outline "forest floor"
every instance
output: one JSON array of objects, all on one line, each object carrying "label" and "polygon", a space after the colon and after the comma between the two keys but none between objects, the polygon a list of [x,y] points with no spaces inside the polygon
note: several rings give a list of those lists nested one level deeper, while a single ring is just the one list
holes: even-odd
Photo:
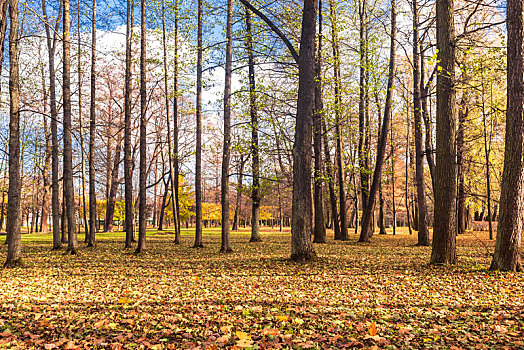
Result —
[{"label": "forest floor", "polygon": [[[492,251],[494,242],[488,240],[485,233],[469,233],[458,238],[458,264],[453,267],[429,267],[430,247],[415,247],[416,235],[405,234],[374,236],[370,244],[356,244],[357,236],[352,233],[350,242],[336,242],[330,239],[327,244],[315,245],[319,260],[303,265],[290,262],[289,234],[262,229],[263,243],[249,243],[248,231],[232,235],[233,254],[219,254],[219,229],[205,231],[203,249],[191,248],[193,239],[189,231],[182,236],[182,245],[172,245],[173,235],[151,232],[147,239],[147,252],[139,256],[123,250],[123,233],[99,234],[96,249],[81,248],[78,256],[65,256],[59,251],[50,251],[50,235],[24,235],[23,256],[27,267],[0,270],[0,348],[73,349],[109,349],[250,348],[259,349],[304,348],[333,349],[350,348],[393,349],[427,348],[434,349],[524,349],[524,274],[498,273],[486,271],[490,261],[484,242]],[[6,246],[1,246],[1,256],[5,259]]]}]

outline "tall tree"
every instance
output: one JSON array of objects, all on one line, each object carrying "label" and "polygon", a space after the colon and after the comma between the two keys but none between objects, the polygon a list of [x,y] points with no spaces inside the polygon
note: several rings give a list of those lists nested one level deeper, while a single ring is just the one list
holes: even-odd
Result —
[{"label": "tall tree", "polygon": [[315,64],[315,110],[313,115],[314,141],[314,199],[314,243],[326,243],[326,229],[324,217],[323,200],[323,185],[322,162],[322,121],[323,113],[322,90],[322,77],[321,73],[322,69],[321,65],[322,55],[322,1],[318,0],[318,43]]},{"label": "tall tree", "polygon": [[196,104],[196,142],[195,165],[195,205],[196,213],[195,218],[196,222],[194,247],[203,247],[202,230],[202,169],[201,165],[202,161],[202,93],[202,59],[203,51],[202,32],[203,0],[198,0],[197,27],[197,61]]},{"label": "tall tree", "polygon": [[65,204],[67,208],[67,227],[68,245],[66,254],[77,255],[78,243],[76,227],[75,204],[75,196],[73,184],[73,166],[72,162],[73,158],[72,141],[72,124],[71,101],[70,66],[71,59],[70,54],[70,5],[69,0],[63,0],[63,93],[63,141],[64,145],[63,154],[63,176],[64,198]]},{"label": "tall tree", "polygon": [[229,175],[229,168],[231,148],[231,86],[232,64],[232,55],[233,51],[232,46],[233,41],[232,26],[233,7],[232,0],[227,0],[226,40],[225,82],[224,85],[224,133],[221,181],[221,204],[222,208],[221,223],[221,244],[220,253],[232,252],[230,240],[229,210],[230,204]]},{"label": "tall tree", "polygon": [[50,123],[51,129],[51,148],[52,199],[53,250],[57,250],[62,248],[60,229],[60,211],[59,188],[59,165],[58,124],[58,116],[56,96],[55,54],[59,23],[62,13],[62,1],[60,3],[57,17],[52,36],[51,33],[52,28],[47,15],[47,6],[45,0],[42,0],[42,9],[45,23],[45,27],[48,51],[48,58],[50,101],[50,107],[51,119]]},{"label": "tall tree", "polygon": [[304,0],[302,18],[301,41],[298,63],[299,73],[299,80],[295,136],[295,141],[293,149],[293,185],[291,243],[291,258],[296,261],[304,262],[314,259],[316,255],[311,241],[312,229],[311,167],[312,153],[312,122],[314,107],[315,81],[315,43],[317,8],[317,0]]},{"label": "tall tree", "polygon": [[396,45],[396,0],[391,0],[391,31],[390,35],[391,39],[390,48],[390,52],[386,98],[382,123],[379,140],[377,147],[376,163],[371,186],[369,193],[368,202],[364,204],[364,208],[359,242],[368,242],[372,233],[372,222],[377,193],[379,189],[381,181],[382,173],[386,150],[392,110],[393,91],[395,75]]},{"label": "tall tree", "polygon": [[524,166],[523,154],[524,130],[524,62],[523,56],[524,26],[523,0],[507,0],[507,31],[508,35],[507,46],[507,98],[505,144],[504,164],[501,187],[499,222],[494,255],[490,266],[490,270],[522,271],[521,254],[521,238],[524,203],[523,198]]},{"label": "tall tree", "polygon": [[344,155],[342,147],[341,124],[341,112],[342,108],[341,89],[341,75],[340,62],[339,45],[335,4],[334,0],[330,0],[331,25],[332,31],[332,44],[334,77],[335,111],[335,132],[336,154],[336,166],[338,174],[339,199],[340,231],[340,237],[337,238],[345,241],[349,239],[348,234],[347,209],[346,202],[344,160]]},{"label": "tall tree", "polygon": [[147,101],[146,58],[146,32],[147,28],[146,5],[146,0],[141,0],[141,36],[140,59],[140,138],[139,181],[139,228],[138,245],[135,251],[135,254],[139,254],[145,249],[146,233],[146,224],[147,194],[146,190],[147,180]]},{"label": "tall tree", "polygon": [[126,233],[125,248],[131,248],[133,237],[134,223],[133,188],[133,171],[131,145],[131,82],[132,38],[133,16],[133,11],[132,0],[127,0],[127,4],[126,47],[125,72],[124,112],[124,171],[125,193],[125,227]]},{"label": "tall tree", "polygon": [[256,96],[255,65],[253,49],[253,44],[251,20],[251,13],[246,6],[246,46],[248,57],[248,73],[249,83],[250,105],[251,131],[251,144],[252,168],[252,189],[251,196],[252,202],[251,233],[250,242],[260,242],[261,240],[259,223],[260,213],[260,203],[261,199],[260,192],[260,166],[258,128],[258,112],[256,102]]},{"label": "tall tree", "polygon": [[173,140],[174,164],[174,192],[176,204],[176,218],[175,223],[177,227],[175,234],[175,244],[180,244],[180,238],[181,234],[180,221],[179,180],[179,138],[178,115],[178,76],[179,72],[178,41],[178,0],[175,0],[174,11],[174,38],[175,42],[174,53],[174,92],[173,115],[173,119],[174,123],[173,132],[174,139]]},{"label": "tall tree", "polygon": [[437,77],[437,111],[436,134],[436,160],[434,198],[435,198],[433,239],[431,259],[431,264],[454,264],[456,260],[456,141],[456,108],[454,78],[455,80],[455,51],[454,4],[452,0],[436,0],[436,7],[437,47],[439,66]]},{"label": "tall tree", "polygon": [[89,233],[88,246],[94,246],[95,240],[96,203],[95,162],[94,158],[95,152],[96,113],[96,33],[96,18],[97,14],[96,9],[97,4],[96,0],[92,0],[92,17],[91,40],[91,54],[90,99],[90,112],[89,143],[89,155],[88,159],[89,167],[89,229]]},{"label": "tall tree", "polygon": [[19,23],[18,0],[9,0],[9,7],[10,26],[9,35],[9,85],[10,107],[9,138],[9,183],[8,196],[7,219],[7,242],[8,246],[7,259],[4,265],[6,267],[13,267],[22,265],[21,250],[21,210],[20,206],[21,200],[20,159],[20,97],[19,74]]},{"label": "tall tree", "polygon": [[416,216],[413,220],[418,220],[418,240],[417,245],[422,246],[430,246],[429,231],[427,225],[427,208],[425,195],[424,174],[424,159],[423,140],[421,112],[420,75],[420,48],[419,25],[419,19],[418,0],[413,0],[412,4],[413,16],[413,95],[415,139],[415,173],[417,196],[418,219]]}]

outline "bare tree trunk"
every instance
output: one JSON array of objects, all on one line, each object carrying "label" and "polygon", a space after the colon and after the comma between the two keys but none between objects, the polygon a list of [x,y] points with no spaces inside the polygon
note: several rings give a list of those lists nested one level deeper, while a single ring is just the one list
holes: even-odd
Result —
[{"label": "bare tree trunk", "polygon": [[465,92],[462,97],[458,114],[457,146],[457,175],[458,183],[457,214],[457,234],[465,234],[465,187],[464,189],[465,184],[464,155],[464,126],[468,113],[467,93]]},{"label": "bare tree trunk", "polygon": [[381,182],[382,170],[386,152],[387,140],[390,124],[395,73],[396,43],[396,0],[391,0],[391,35],[390,52],[387,91],[384,112],[379,141],[378,140],[376,161],[372,184],[369,192],[368,201],[365,205],[363,213],[361,234],[358,242],[368,242],[372,232],[372,221],[376,198],[377,193]]},{"label": "bare tree trunk", "polygon": [[322,0],[319,0],[318,8],[319,16],[318,43],[315,64],[315,110],[313,115],[314,139],[314,156],[315,154],[314,164],[314,243],[326,243],[326,230],[323,206],[323,185],[322,162],[322,119],[323,113],[322,90],[322,77],[321,73],[322,69],[321,65],[322,57]]},{"label": "bare tree trunk", "polygon": [[222,162],[221,185],[221,204],[222,208],[221,225],[221,244],[220,253],[232,252],[230,240],[230,227],[229,212],[230,202],[229,175],[229,168],[231,148],[231,86],[232,64],[232,45],[233,41],[232,26],[233,7],[232,0],[227,0],[226,40],[226,53],[225,72],[224,95],[224,136]]},{"label": "bare tree trunk", "polygon": [[89,239],[89,231],[87,223],[86,189],[85,187],[86,181],[85,155],[84,148],[84,128],[83,124],[82,103],[82,69],[81,52],[80,11],[80,2],[78,2],[77,6],[77,20],[78,24],[77,35],[78,35],[77,39],[78,78],[78,104],[79,112],[78,110],[79,120],[79,133],[81,149],[81,180],[82,202],[82,208],[84,225],[84,229],[85,233],[84,242],[87,243]]},{"label": "bare tree trunk", "polygon": [[20,134],[19,75],[19,33],[18,4],[18,0],[10,0],[9,7],[10,26],[9,37],[9,85],[10,107],[9,138],[9,180],[7,218],[7,242],[8,246],[7,257],[4,267],[13,267],[22,265],[21,250],[21,212],[20,208],[21,198],[20,157]]},{"label": "bare tree trunk", "polygon": [[251,12],[246,8],[246,45],[248,56],[248,69],[250,96],[251,138],[252,170],[253,175],[252,192],[251,196],[252,200],[251,234],[250,242],[260,242],[261,240],[259,224],[260,210],[260,169],[259,149],[258,138],[258,113],[256,103],[256,87],[253,49],[251,25]]},{"label": "bare tree trunk", "polygon": [[178,136],[179,138],[178,119],[178,44],[178,0],[175,0],[174,17],[175,30],[174,65],[174,105],[173,114],[174,126],[173,131],[174,137],[173,141],[174,163],[174,176],[173,180],[174,186],[174,199],[176,203],[176,216],[175,223],[176,227],[174,244],[180,244],[181,234],[180,220],[179,193],[179,162],[178,147],[179,143]]},{"label": "bare tree trunk", "polygon": [[90,120],[89,155],[88,157],[89,169],[89,237],[87,247],[95,246],[95,235],[96,229],[95,225],[96,211],[96,186],[95,181],[96,177],[94,159],[95,148],[96,116],[96,15],[96,0],[92,0],[92,18],[91,41],[91,54],[90,99]]},{"label": "bare tree trunk", "polygon": [[507,49],[507,99],[504,170],[502,177],[498,229],[494,254],[490,270],[522,271],[521,254],[521,241],[523,204],[523,186],[524,162],[522,157],[523,151],[524,119],[524,80],[523,39],[524,35],[523,14],[523,0],[507,0],[507,30],[508,34]]},{"label": "bare tree trunk", "polygon": [[[243,174],[244,166],[245,162],[242,153],[240,156],[239,174],[238,178],[238,182],[236,192],[236,201],[234,217],[232,228],[233,231],[237,231],[239,226],[239,218],[241,211],[241,203],[243,179]],[[277,181],[277,185],[278,187],[278,183]]]},{"label": "bare tree trunk", "polygon": [[173,165],[175,156],[172,146],[171,123],[169,109],[169,92],[168,79],[167,56],[167,41],[166,36],[165,13],[165,0],[162,0],[162,17],[163,53],[164,75],[165,102],[166,108],[166,115],[168,146],[169,151],[168,156],[169,170],[170,174],[169,179],[170,179],[169,183],[171,188],[171,202],[173,210],[173,215],[175,230],[175,242],[177,241],[178,233],[178,224],[177,226],[178,218],[177,216],[178,212],[178,207],[177,209],[178,202],[175,197],[175,180],[174,182],[175,174]]},{"label": "bare tree trunk", "polygon": [[[45,139],[45,155],[44,166],[42,170],[43,188],[41,215],[40,226],[39,231],[46,233],[49,231],[48,221],[49,213],[49,204],[50,200],[49,191],[51,187],[50,182],[51,156],[52,156],[51,143],[51,136],[48,123],[47,107],[48,101],[48,94],[45,79],[44,62],[40,54],[40,48],[39,51],[39,57],[41,60],[41,69],[43,93],[43,124]],[[3,161],[0,167],[0,169],[3,168]],[[0,223],[0,231],[2,227],[2,223]]]},{"label": "bare tree trunk", "polygon": [[424,162],[423,139],[422,128],[420,86],[420,58],[419,17],[418,4],[417,0],[412,0],[413,18],[413,95],[415,139],[415,173],[417,196],[417,208],[418,216],[413,218],[418,221],[417,225],[418,231],[418,246],[430,246],[428,226],[427,228],[427,209],[425,193],[424,174]]},{"label": "bare tree trunk", "polygon": [[[117,140],[113,166],[111,174],[111,184],[108,199],[106,205],[106,215],[104,229],[105,232],[113,232],[113,219],[115,210],[116,200],[116,196],[118,188],[120,184],[119,179],[119,171],[121,159],[121,136],[120,131],[117,136]],[[120,118],[119,124],[122,122]]]},{"label": "bare tree trunk", "polygon": [[60,211],[59,188],[59,178],[58,139],[58,115],[56,101],[56,87],[55,64],[54,62],[58,28],[62,12],[62,2],[60,2],[58,13],[58,17],[56,21],[53,35],[51,38],[51,25],[47,16],[45,0],[42,0],[42,9],[45,22],[45,26],[48,50],[50,88],[50,107],[51,119],[50,123],[51,129],[51,150],[52,196],[52,215],[53,237],[53,250],[61,249],[62,245],[60,229]]},{"label": "bare tree trunk", "polygon": [[194,248],[203,247],[202,230],[202,171],[201,167],[202,157],[202,104],[201,100],[202,96],[202,57],[203,51],[202,32],[203,0],[198,0],[197,29],[197,71],[196,94],[196,142],[195,165],[195,202],[196,212],[195,219],[196,223],[195,232],[195,237]]},{"label": "bare tree trunk", "polygon": [[412,231],[410,214],[409,201],[409,162],[411,158],[409,150],[410,144],[410,140],[409,136],[410,132],[410,128],[409,107],[406,114],[406,138],[405,161],[405,198],[406,216],[408,229],[410,235],[412,235]]},{"label": "bare tree trunk", "polygon": [[[483,128],[484,147],[486,164],[486,175],[487,197],[488,226],[489,230],[489,239],[492,240],[493,238],[493,227],[492,222],[493,218],[491,206],[491,192],[490,169],[490,162],[491,140],[491,133],[488,138],[486,115],[485,108],[485,88],[483,72],[481,66],[482,82],[482,106]],[[461,204],[464,212],[464,207],[465,197]],[[489,137],[489,143],[487,142]],[[464,220],[463,216],[462,218],[463,222]]]},{"label": "bare tree trunk", "polygon": [[432,133],[431,116],[428,109],[428,102],[430,85],[431,81],[426,86],[424,81],[425,71],[425,59],[423,50],[420,55],[420,89],[421,97],[420,95],[422,110],[422,117],[424,121],[425,127],[425,150],[426,158],[430,172],[432,188],[434,192],[435,182],[435,163],[433,155],[434,149],[432,142]]},{"label": "bare tree trunk", "polygon": [[390,132],[390,143],[391,147],[390,151],[391,153],[390,157],[391,162],[392,190],[392,213],[393,227],[392,225],[393,231],[393,235],[396,235],[396,228],[397,224],[396,219],[396,208],[395,187],[395,155],[393,141],[393,127],[391,127]]},{"label": "bare tree trunk", "polygon": [[335,100],[335,131],[336,153],[337,170],[338,174],[339,200],[340,230],[340,239],[344,241],[349,239],[348,234],[347,211],[346,205],[344,161],[341,136],[341,120],[340,116],[342,107],[341,92],[340,59],[339,55],[338,32],[336,25],[337,18],[336,17],[335,2],[332,0],[330,2],[330,9],[332,29],[332,48],[334,63],[333,67],[335,84],[334,88]]},{"label": "bare tree trunk", "polygon": [[68,245],[66,254],[77,255],[78,243],[76,227],[75,206],[75,200],[73,182],[73,169],[72,158],[73,154],[72,147],[71,95],[70,84],[70,64],[71,60],[70,55],[70,7],[69,0],[63,0],[63,69],[63,141],[64,145],[63,154],[63,173],[64,199],[67,209],[67,227]]},{"label": "bare tree trunk", "polygon": [[291,258],[296,261],[304,262],[317,258],[311,240],[312,230],[311,166],[312,150],[312,122],[314,106],[315,80],[314,66],[315,62],[315,35],[317,4],[317,0],[304,0],[302,20],[301,41],[299,59],[299,81],[295,135],[295,141],[293,149],[293,186],[291,242]]},{"label": "bare tree trunk", "polygon": [[163,228],[165,214],[165,210],[167,198],[169,190],[169,186],[170,180],[167,182],[164,181],[164,193],[162,199],[159,218],[158,231],[162,231],[164,227]]},{"label": "bare tree trunk", "polygon": [[140,114],[140,145],[139,174],[139,228],[138,245],[135,251],[135,254],[139,254],[145,249],[146,235],[146,218],[147,196],[146,188],[147,182],[147,102],[146,57],[146,32],[147,28],[146,5],[146,0],[141,0],[141,38],[140,61],[140,105],[141,109]]},{"label": "bare tree trunk", "polygon": [[456,154],[455,146],[456,140],[456,113],[454,80],[455,50],[454,15],[453,0],[436,0],[436,7],[437,46],[438,56],[442,70],[437,73],[437,112],[436,155],[434,227],[431,264],[454,264],[456,260]]},{"label": "bare tree trunk", "polygon": [[127,14],[126,37],[126,49],[125,72],[124,118],[124,162],[125,200],[125,225],[126,229],[125,248],[131,248],[133,239],[134,221],[133,194],[133,165],[131,151],[131,64],[132,56],[131,54],[133,18],[133,11],[132,0],[127,0]]}]

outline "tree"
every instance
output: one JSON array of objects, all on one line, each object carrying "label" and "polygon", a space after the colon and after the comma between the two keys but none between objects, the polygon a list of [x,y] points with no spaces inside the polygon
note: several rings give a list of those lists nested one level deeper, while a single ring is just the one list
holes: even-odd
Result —
[{"label": "tree", "polygon": [[258,114],[256,102],[256,91],[255,68],[255,64],[253,50],[253,42],[251,24],[251,14],[248,8],[246,6],[246,46],[248,57],[249,98],[250,102],[251,134],[252,176],[253,174],[251,196],[252,202],[251,233],[250,242],[261,242],[259,223],[260,213],[260,203],[261,199],[260,192],[260,166],[258,124]]},{"label": "tree", "polygon": [[453,1],[447,0],[436,0],[436,7],[437,46],[439,63],[437,77],[437,110],[436,133],[436,160],[434,198],[435,198],[433,239],[431,259],[431,264],[454,264],[456,260],[456,157],[456,107],[454,82],[455,76],[455,49],[454,10]]},{"label": "tree", "polygon": [[318,45],[315,63],[315,110],[313,115],[314,139],[314,204],[314,243],[326,243],[326,230],[323,209],[323,189],[322,166],[322,118],[323,114],[322,91],[322,76],[321,71],[322,49],[322,1],[319,0],[318,5],[319,28],[318,31]]},{"label": "tree", "polygon": [[202,232],[202,165],[201,167],[202,159],[202,77],[202,56],[203,52],[202,33],[202,24],[203,0],[198,0],[197,27],[197,48],[196,97],[196,142],[195,165],[195,189],[196,211],[196,217],[195,238],[194,247],[203,247]]},{"label": "tree", "polygon": [[146,0],[141,0],[141,36],[140,59],[140,148],[139,171],[139,230],[138,245],[135,251],[135,254],[139,254],[145,249],[146,231],[146,216],[147,194],[146,190],[147,182],[147,102],[146,58],[146,29],[147,25],[146,8]]},{"label": "tree", "polygon": [[386,150],[392,110],[393,91],[395,75],[396,45],[396,0],[391,0],[391,32],[390,55],[388,73],[388,78],[386,98],[382,123],[377,149],[376,163],[371,186],[369,193],[368,202],[364,204],[364,208],[359,242],[368,242],[372,233],[372,222],[377,193],[380,187],[382,172]]},{"label": "tree", "polygon": [[7,220],[7,242],[8,246],[7,259],[4,265],[6,267],[13,267],[22,265],[21,250],[21,212],[20,208],[21,190],[20,167],[20,101],[19,70],[19,31],[18,0],[9,0],[9,7],[10,26],[9,35],[9,85],[10,107],[9,138],[9,182],[8,197]]},{"label": "tree", "polygon": [[340,233],[340,237],[334,237],[344,241],[349,239],[348,234],[348,230],[345,185],[344,158],[341,136],[341,120],[340,116],[342,107],[341,90],[341,80],[339,48],[338,37],[338,31],[336,25],[336,14],[334,0],[330,1],[330,8],[332,20],[332,48],[334,64],[333,66],[334,72],[335,115],[335,131],[336,153],[336,168],[338,173],[339,197]]},{"label": "tree", "polygon": [[70,69],[70,5],[69,0],[63,0],[63,87],[63,141],[64,145],[63,156],[63,175],[64,201],[67,208],[66,212],[67,218],[67,228],[68,246],[65,254],[77,255],[78,243],[76,228],[75,203],[75,197],[73,183],[73,166],[72,161],[73,151],[72,147],[71,96]]},{"label": "tree", "polygon": [[423,157],[424,159],[421,108],[422,110],[420,91],[420,57],[419,19],[418,0],[413,0],[412,4],[413,16],[413,106],[415,134],[415,172],[417,196],[418,218],[415,217],[414,220],[418,220],[418,241],[417,245],[422,246],[430,246],[429,233],[427,225],[427,210],[425,194],[424,175],[424,168]]},{"label": "tree", "polygon": [[91,66],[90,89],[90,107],[89,148],[89,214],[89,233],[88,246],[94,246],[95,240],[95,229],[96,207],[95,162],[94,158],[95,150],[96,115],[96,14],[96,0],[92,0],[92,18],[91,41]]},{"label": "tree", "polygon": [[47,6],[45,0],[42,0],[42,10],[44,18],[48,52],[49,86],[50,93],[51,133],[51,156],[52,160],[51,164],[52,182],[52,215],[53,237],[53,250],[57,250],[62,248],[60,229],[60,212],[59,189],[59,163],[58,150],[59,146],[58,141],[58,116],[56,96],[55,54],[56,50],[56,45],[59,25],[62,12],[62,2],[60,1],[58,13],[54,28],[53,34],[51,37],[51,26],[47,14]]},{"label": "tree", "polygon": [[523,43],[524,39],[523,8],[524,2],[520,0],[507,0],[507,31],[508,35],[507,46],[507,100],[505,142],[504,165],[502,179],[500,201],[500,214],[494,254],[489,270],[522,271],[521,255],[521,238],[524,203],[523,196],[523,187],[524,163],[523,159],[524,125],[524,78]]},{"label": "tree", "polygon": [[232,46],[233,41],[232,28],[232,21],[233,11],[232,0],[227,0],[226,49],[225,75],[224,92],[224,134],[222,162],[221,185],[221,199],[222,211],[221,234],[221,244],[220,253],[232,252],[230,240],[229,209],[230,194],[229,187],[229,167],[231,151],[231,86],[232,64],[232,55],[233,51]]},{"label": "tree", "polygon": [[291,259],[301,262],[305,262],[314,259],[316,255],[311,241],[312,229],[311,167],[312,153],[312,122],[314,107],[315,79],[315,44],[317,5],[317,0],[304,0],[302,18],[301,41],[298,63],[299,73],[299,82],[295,134],[295,140],[293,150],[293,191],[291,241]]},{"label": "tree", "polygon": [[125,248],[131,248],[133,238],[134,222],[133,189],[133,170],[131,146],[131,78],[132,42],[133,12],[131,4],[132,0],[127,0],[126,47],[125,70],[125,84],[124,107],[124,171],[125,193],[125,227],[126,233],[125,244]]}]

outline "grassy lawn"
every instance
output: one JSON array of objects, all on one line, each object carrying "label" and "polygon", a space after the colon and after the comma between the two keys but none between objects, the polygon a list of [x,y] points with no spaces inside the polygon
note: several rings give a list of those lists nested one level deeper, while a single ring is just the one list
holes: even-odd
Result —
[{"label": "grassy lawn", "polygon": [[[485,233],[469,233],[458,238],[459,264],[453,268],[428,266],[430,247],[414,247],[417,238],[402,231],[399,235],[374,236],[371,244],[358,244],[353,233],[349,242],[336,242],[330,239],[327,244],[314,246],[320,258],[314,263],[302,265],[289,262],[289,229],[283,233],[266,228],[262,231],[263,243],[249,243],[249,229],[232,234],[233,254],[219,254],[220,228],[204,230],[204,249],[192,249],[192,230],[184,230],[180,247],[172,245],[173,233],[148,231],[146,254],[138,256],[123,250],[124,233],[98,234],[96,249],[81,248],[79,256],[65,256],[60,252],[50,252],[51,235],[23,235],[23,255],[27,268],[0,270],[0,348],[93,349],[149,348],[156,349],[201,348],[251,348],[260,349],[303,348],[456,349],[524,348],[524,274],[488,273],[490,258],[484,245],[493,248]],[[3,260],[7,246],[1,245]]]}]

